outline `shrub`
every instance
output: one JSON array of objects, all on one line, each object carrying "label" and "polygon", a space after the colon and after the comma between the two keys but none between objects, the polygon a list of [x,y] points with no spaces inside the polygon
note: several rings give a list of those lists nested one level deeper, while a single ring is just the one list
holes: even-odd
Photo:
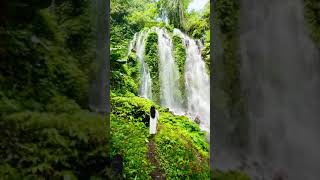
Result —
[{"label": "shrub", "polygon": [[0,166],[5,168],[0,171],[0,176],[5,175],[12,175],[16,174],[16,177],[32,177],[38,179],[51,177],[58,178],[69,176],[87,178],[94,176],[106,178],[108,169],[109,157],[108,153],[106,120],[101,116],[96,114],[84,111],[79,111],[72,114],[60,114],[29,112],[25,112],[15,113],[0,117],[0,129],[3,129],[0,133]]}]

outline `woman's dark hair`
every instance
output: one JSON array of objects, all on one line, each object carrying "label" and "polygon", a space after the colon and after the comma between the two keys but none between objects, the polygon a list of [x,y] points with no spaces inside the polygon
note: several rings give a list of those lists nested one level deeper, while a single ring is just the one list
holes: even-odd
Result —
[{"label": "woman's dark hair", "polygon": [[156,111],[154,106],[151,106],[150,110],[150,114],[152,118],[155,118],[155,115]]}]

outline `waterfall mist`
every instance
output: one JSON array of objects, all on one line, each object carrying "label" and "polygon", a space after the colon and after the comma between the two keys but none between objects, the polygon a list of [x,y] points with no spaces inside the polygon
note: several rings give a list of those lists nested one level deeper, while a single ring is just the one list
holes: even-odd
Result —
[{"label": "waterfall mist", "polygon": [[185,64],[185,81],[187,93],[187,112],[191,115],[192,119],[197,117],[200,118],[200,128],[210,133],[210,82],[209,75],[206,70],[205,63],[202,58],[201,54],[200,43],[195,43],[197,42],[184,34],[179,30],[175,28],[174,32],[181,37],[186,44],[186,52],[187,56]]},{"label": "waterfall mist", "polygon": [[169,35],[166,31],[162,29],[156,28],[156,31],[158,35],[158,48],[160,60],[159,68],[160,90],[160,95],[161,105],[170,108],[174,113],[180,114],[184,111],[182,105],[181,90],[179,86],[179,77],[180,79],[179,71],[177,65],[173,56],[172,50],[173,48],[172,41]]},{"label": "waterfall mist", "polygon": [[138,33],[137,32],[134,36],[134,39],[130,42],[129,47],[129,54],[133,48],[134,49],[135,49],[139,62],[141,65],[141,71],[140,69],[141,77],[141,84],[139,90],[139,95],[145,98],[152,99],[152,91],[151,93],[152,85],[152,81],[150,75],[150,71],[149,73],[148,67],[144,60],[145,45],[145,41],[147,37],[148,31],[143,31]]},{"label": "waterfall mist", "polygon": [[[249,143],[247,149],[244,153],[246,158],[240,157],[234,161],[240,161],[237,169],[244,169],[249,172],[253,179],[271,179],[278,170],[291,180],[300,179],[317,180],[320,176],[319,166],[320,158],[320,120],[320,80],[319,51],[309,37],[304,18],[303,0],[240,0],[240,37],[241,75],[242,89],[247,92],[249,123]],[[238,150],[235,146],[234,149],[229,149],[231,155]],[[215,161],[227,161],[228,157],[224,157]]]},{"label": "waterfall mist", "polygon": [[91,111],[93,111],[105,114],[110,112],[110,110],[107,104],[108,104],[109,95],[110,87],[108,80],[107,72],[110,67],[110,64],[108,60],[108,56],[110,53],[110,49],[107,43],[106,43],[109,39],[109,31],[106,30],[109,28],[109,22],[105,19],[109,14],[108,8],[110,8],[109,4],[105,1],[101,0],[93,1],[93,5],[97,7],[98,15],[94,18],[96,18],[96,22],[95,26],[96,32],[96,41],[95,50],[96,48],[95,60],[93,61],[91,73],[90,77],[89,102],[89,107]]}]

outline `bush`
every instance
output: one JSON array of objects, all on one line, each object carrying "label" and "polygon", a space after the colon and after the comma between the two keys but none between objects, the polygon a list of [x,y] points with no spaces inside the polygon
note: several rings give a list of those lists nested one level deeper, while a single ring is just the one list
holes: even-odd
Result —
[{"label": "bush", "polygon": [[209,179],[210,175],[209,162],[209,146],[205,138],[205,133],[200,130],[199,126],[187,117],[179,116],[174,116],[170,113],[166,112],[161,112],[160,115],[159,127],[159,131],[155,141],[156,143],[157,154],[159,158],[161,165],[164,169],[168,178],[173,179],[184,179],[188,178],[195,179]]},{"label": "bush", "polygon": [[0,171],[0,177],[14,175],[17,177],[32,177],[38,179],[51,177],[56,178],[71,176],[88,179],[92,176],[107,178],[108,165],[109,161],[109,157],[108,153],[106,120],[99,115],[83,111],[79,111],[72,114],[60,114],[29,112],[25,112],[15,113],[0,117],[0,146],[0,166],[5,168]]},{"label": "bush", "polygon": [[111,116],[111,158],[119,154],[125,158],[123,163],[124,167],[124,178],[129,179],[151,179],[149,175],[153,169],[149,161],[148,160],[146,155],[148,151],[148,142],[149,132],[144,123],[134,121],[130,121],[131,118],[116,117],[113,113]]},{"label": "bush", "polygon": [[5,113],[17,112],[18,111],[21,109],[20,104],[15,101],[16,100],[8,99],[0,90],[0,112]]},{"label": "bush", "polygon": [[80,108],[78,104],[73,100],[66,98],[68,97],[62,96],[56,96],[52,98],[51,99],[47,106],[46,105],[46,110],[50,112],[63,113],[63,112],[68,113],[73,113],[80,110]]}]

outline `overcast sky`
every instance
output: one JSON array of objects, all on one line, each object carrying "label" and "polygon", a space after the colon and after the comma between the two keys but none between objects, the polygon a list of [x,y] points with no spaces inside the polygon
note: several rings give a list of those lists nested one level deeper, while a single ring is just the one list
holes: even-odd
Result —
[{"label": "overcast sky", "polygon": [[188,11],[190,12],[192,10],[198,11],[202,9],[209,0],[194,0],[189,4]]}]

